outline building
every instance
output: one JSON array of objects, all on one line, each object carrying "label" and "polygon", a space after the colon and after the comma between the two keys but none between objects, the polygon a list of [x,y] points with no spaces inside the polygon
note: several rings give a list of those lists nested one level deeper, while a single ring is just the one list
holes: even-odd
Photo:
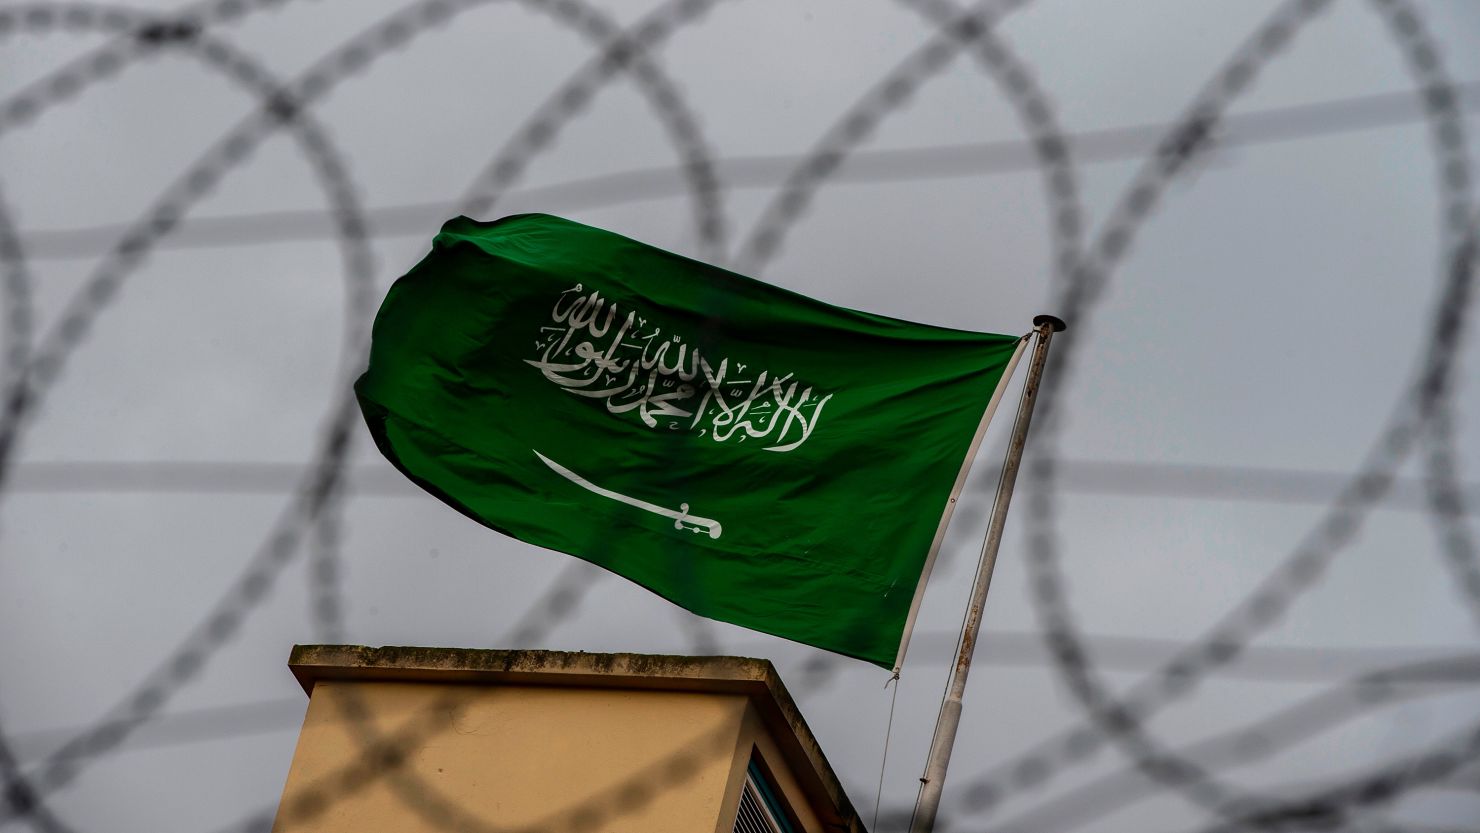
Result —
[{"label": "building", "polygon": [[760,659],[358,646],[295,646],[289,665],[310,699],[274,829],[326,833],[375,833],[379,831],[581,831],[669,833],[864,833],[864,827],[771,663]]}]

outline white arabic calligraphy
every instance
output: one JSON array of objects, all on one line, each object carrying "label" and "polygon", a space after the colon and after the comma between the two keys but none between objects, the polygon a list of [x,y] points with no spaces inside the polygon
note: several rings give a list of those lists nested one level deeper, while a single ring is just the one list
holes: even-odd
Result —
[{"label": "white arabic calligraphy", "polygon": [[[667,335],[633,309],[621,315],[616,304],[579,284],[561,293],[551,310],[551,325],[542,326],[534,344],[541,357],[525,361],[569,394],[601,400],[610,414],[634,413],[649,428],[694,431],[719,443],[766,439],[765,451],[788,452],[801,446],[810,436],[832,393],[820,396],[789,373],[778,375],[764,369],[750,379],[736,378],[729,358],[721,358],[717,365],[677,334]],[[747,363],[733,362],[737,374],[745,374]]]}]

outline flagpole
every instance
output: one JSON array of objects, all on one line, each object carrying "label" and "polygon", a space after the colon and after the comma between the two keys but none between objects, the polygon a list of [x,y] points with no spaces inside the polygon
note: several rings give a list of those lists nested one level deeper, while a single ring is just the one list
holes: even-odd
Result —
[{"label": "flagpole", "polygon": [[1026,437],[1053,333],[1063,331],[1067,324],[1052,315],[1038,315],[1033,321],[1037,339],[1022,393],[996,495],[959,643],[958,653],[941,707],[911,824],[911,833],[932,833],[943,790],[946,772],[960,721],[964,691],[993,571],[1005,526],[1005,521],[1026,441]]}]

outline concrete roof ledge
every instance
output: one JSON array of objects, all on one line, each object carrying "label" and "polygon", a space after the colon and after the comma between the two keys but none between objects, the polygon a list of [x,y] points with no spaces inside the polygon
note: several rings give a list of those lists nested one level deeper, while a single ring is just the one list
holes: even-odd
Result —
[{"label": "concrete roof ledge", "polygon": [[316,681],[328,679],[377,679],[494,682],[505,680],[531,683],[606,687],[689,688],[683,681],[703,681],[711,683],[762,683],[773,681],[784,692],[774,666],[766,659],[723,656],[702,657],[624,653],[598,653],[528,650],[498,650],[385,646],[377,648],[352,645],[295,645],[288,665],[307,693]]}]

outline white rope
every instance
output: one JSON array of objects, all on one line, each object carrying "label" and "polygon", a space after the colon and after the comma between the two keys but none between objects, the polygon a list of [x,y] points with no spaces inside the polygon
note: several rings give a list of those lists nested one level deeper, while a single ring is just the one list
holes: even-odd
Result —
[{"label": "white rope", "polygon": [[872,821],[870,829],[878,831],[878,819],[882,794],[882,788],[884,780],[893,720],[899,687],[900,672],[896,668],[885,684],[886,689],[891,682],[895,684],[891,702],[887,724],[884,744]]}]

